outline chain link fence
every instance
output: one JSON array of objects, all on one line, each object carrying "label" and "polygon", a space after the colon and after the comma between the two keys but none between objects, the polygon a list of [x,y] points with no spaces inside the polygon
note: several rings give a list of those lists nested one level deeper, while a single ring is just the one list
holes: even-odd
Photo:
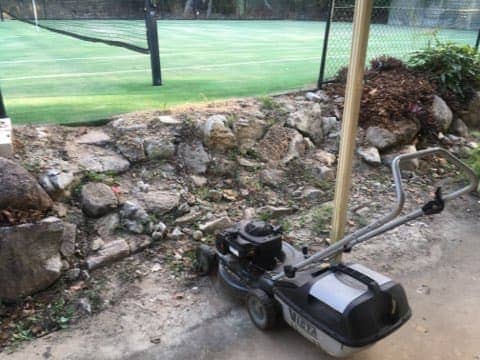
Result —
[{"label": "chain link fence", "polygon": [[[478,38],[480,26],[480,0],[449,0],[375,0],[373,9],[367,58],[369,60],[383,55],[395,57],[406,61],[414,51],[424,48],[436,39],[474,46],[478,46]],[[330,29],[326,31],[325,38],[328,45],[324,50],[322,62],[324,65],[319,78],[319,84],[331,80],[340,69],[348,65],[349,61],[353,24],[352,25],[355,4],[355,0],[332,0],[330,4],[331,8],[330,25]]]}]

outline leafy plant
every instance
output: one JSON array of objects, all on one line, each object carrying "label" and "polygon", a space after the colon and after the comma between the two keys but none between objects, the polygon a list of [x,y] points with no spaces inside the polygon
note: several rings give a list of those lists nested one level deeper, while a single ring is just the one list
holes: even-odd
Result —
[{"label": "leafy plant", "polygon": [[443,93],[451,92],[458,98],[463,99],[467,99],[471,97],[476,89],[480,88],[480,56],[473,47],[466,45],[459,45],[448,42],[442,42],[435,38],[434,45],[431,44],[426,48],[413,54],[409,61],[412,68],[418,71],[428,73],[435,82],[439,85],[440,89]]},{"label": "leafy plant", "polygon": [[479,177],[480,177],[480,147],[477,147],[477,148],[471,151],[469,161],[468,159],[469,164]]}]

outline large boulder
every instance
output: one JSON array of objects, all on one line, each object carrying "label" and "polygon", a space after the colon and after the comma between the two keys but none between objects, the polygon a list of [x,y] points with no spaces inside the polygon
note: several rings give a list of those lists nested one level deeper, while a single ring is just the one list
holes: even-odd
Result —
[{"label": "large boulder", "polygon": [[20,210],[37,210],[44,211],[48,210],[53,206],[53,202],[49,196],[39,184],[35,178],[24,168],[12,161],[0,157],[0,209],[10,208]]},{"label": "large boulder", "polygon": [[227,125],[227,118],[223,115],[215,115],[208,118],[204,126],[204,130],[205,144],[210,148],[215,149],[221,151],[230,150],[236,146],[236,140],[234,135],[231,129]]},{"label": "large boulder", "polygon": [[386,129],[381,127],[373,126],[368,128],[366,134],[366,141],[371,145],[382,151],[396,146],[410,144],[417,135],[420,130],[420,127],[418,123],[414,121],[402,120],[403,121],[398,121],[393,124],[392,129]]},{"label": "large boulder", "polygon": [[244,153],[248,150],[253,148],[258,140],[262,138],[264,135],[268,126],[267,122],[262,119],[254,118],[246,119],[242,118],[235,122],[233,126],[234,133],[236,137],[240,152]]},{"label": "large boulder", "polygon": [[147,210],[157,215],[162,215],[167,213],[173,210],[179,205],[180,201],[180,197],[177,192],[165,191],[150,191],[144,195],[145,203]]},{"label": "large boulder", "polygon": [[62,263],[60,253],[60,248],[64,234],[64,226],[61,220],[54,218],[48,218],[34,224],[27,224],[11,227],[0,227],[0,300],[15,301],[24,296],[30,295],[46,288],[56,281],[61,276]]},{"label": "large boulder", "polygon": [[83,186],[81,192],[81,201],[82,207],[85,213],[89,216],[94,218],[98,218],[102,216],[107,214],[113,210],[118,206],[118,200],[115,194],[109,186],[105,184],[101,183],[95,183],[91,182],[93,183],[88,183]]},{"label": "large boulder", "polygon": [[201,143],[197,141],[191,144],[185,143],[181,143],[178,147],[178,155],[180,159],[183,163],[187,171],[189,171],[195,174],[203,174],[206,172],[210,159],[208,154]]},{"label": "large boulder", "polygon": [[81,144],[82,145],[73,145],[71,144],[67,146],[67,154],[71,161],[78,164],[83,170],[87,171],[101,173],[107,172],[112,173],[122,173],[126,171],[130,168],[130,162],[124,157],[109,149],[103,148],[98,146]]},{"label": "large boulder", "polygon": [[462,137],[467,137],[469,133],[468,127],[467,126],[462,119],[458,118],[455,118],[453,122],[450,130],[455,134]]},{"label": "large boulder", "polygon": [[303,157],[308,149],[309,148],[309,144],[297,130],[291,128],[285,127],[280,124],[276,124],[269,129],[261,141],[259,141],[256,147],[256,151],[262,160],[269,162],[282,162],[286,163],[296,158]]},{"label": "large boulder", "polygon": [[451,110],[443,99],[435,95],[433,99],[432,108],[432,114],[436,124],[438,130],[442,132],[447,132],[450,127],[452,123],[453,118],[453,114]]},{"label": "large boulder", "polygon": [[320,144],[323,140],[324,134],[323,127],[324,123],[323,119],[321,115],[321,109],[319,105],[315,104],[312,110],[304,109],[295,112],[291,114],[287,120],[287,125],[296,129],[304,135],[308,137],[316,144]]},{"label": "large boulder", "polygon": [[396,145],[398,140],[393,132],[384,128],[374,126],[367,129],[366,138],[367,142],[374,147],[378,149],[383,150]]},{"label": "large boulder", "polygon": [[474,95],[471,101],[470,102],[468,109],[462,116],[462,118],[466,125],[473,128],[480,128],[480,91],[479,91],[474,94]]}]

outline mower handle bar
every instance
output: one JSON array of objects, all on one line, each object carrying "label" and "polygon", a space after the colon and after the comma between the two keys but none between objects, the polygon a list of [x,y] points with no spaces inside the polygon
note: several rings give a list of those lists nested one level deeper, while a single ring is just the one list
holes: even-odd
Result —
[{"label": "mower handle bar", "polygon": [[[460,169],[464,171],[470,181],[469,185],[448,194],[443,197],[443,201],[447,202],[460,196],[478,189],[479,180],[472,169],[448,151],[441,148],[431,148],[411,153],[405,154],[397,156],[393,161],[391,166],[396,190],[396,204],[393,210],[388,214],[382,218],[348,235],[339,241],[299,263],[294,266],[294,270],[297,271],[311,264],[331,257],[337,254],[350,249],[355,245],[410,221],[425,215],[425,213],[422,208],[413,211],[401,217],[397,218],[400,214],[405,204],[405,193],[403,187],[400,166],[401,162],[403,161],[421,158],[427,155],[440,155],[448,160]],[[286,273],[282,272],[272,277],[272,280],[277,280],[283,277]]]}]

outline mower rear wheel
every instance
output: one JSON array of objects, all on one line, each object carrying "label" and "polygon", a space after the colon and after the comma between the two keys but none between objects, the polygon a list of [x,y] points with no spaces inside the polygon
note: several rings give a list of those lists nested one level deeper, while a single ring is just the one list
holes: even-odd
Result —
[{"label": "mower rear wheel", "polygon": [[277,322],[278,316],[278,309],[274,299],[271,297],[264,291],[260,289],[253,289],[248,292],[246,300],[247,309],[250,317],[255,326],[262,330],[269,330],[274,328]]},{"label": "mower rear wheel", "polygon": [[196,260],[197,264],[196,268],[200,275],[208,275],[212,273],[215,267],[216,263],[216,253],[208,246],[203,244],[196,248]]}]

